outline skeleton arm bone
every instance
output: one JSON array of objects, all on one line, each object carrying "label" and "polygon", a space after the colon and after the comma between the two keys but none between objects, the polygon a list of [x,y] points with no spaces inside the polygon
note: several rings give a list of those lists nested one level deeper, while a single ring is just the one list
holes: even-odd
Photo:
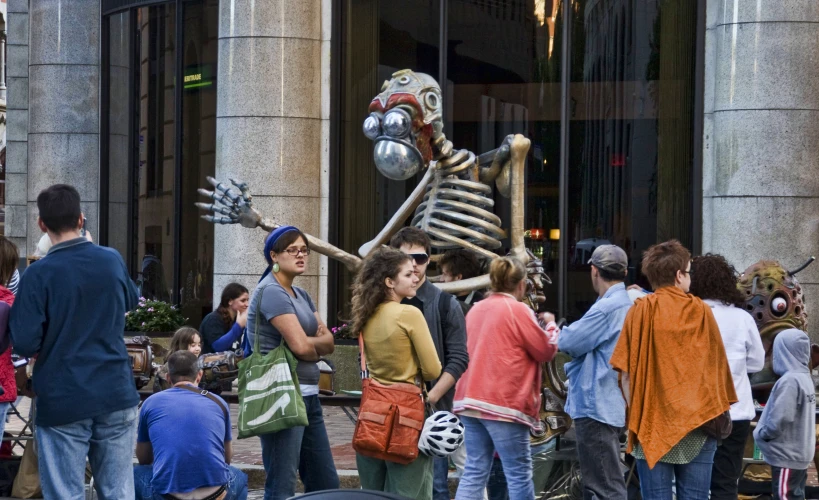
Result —
[{"label": "skeleton arm bone", "polygon": [[427,185],[429,184],[434,174],[434,167],[430,166],[427,170],[424,176],[408,198],[374,239],[360,247],[358,252],[360,256],[365,257],[382,245],[387,243],[392,236],[402,227],[407,218],[411,216],[423,200]]}]

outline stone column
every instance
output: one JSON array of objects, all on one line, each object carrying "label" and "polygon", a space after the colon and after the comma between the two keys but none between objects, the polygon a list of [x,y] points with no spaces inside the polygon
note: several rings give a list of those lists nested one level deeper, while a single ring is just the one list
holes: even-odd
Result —
[{"label": "stone column", "polygon": [[29,0],[9,0],[7,8],[8,56],[7,66],[8,70],[6,148],[6,179],[5,236],[10,238],[18,247],[21,257],[26,256],[30,251],[26,241],[28,213],[27,208],[28,193],[27,188],[28,174],[29,62]]},{"label": "stone column", "polygon": [[78,189],[82,202],[82,208],[89,221],[89,229],[95,238],[98,234],[99,210],[99,87],[100,65],[100,0],[74,0],[68,9],[62,0],[30,0],[30,30],[31,36],[29,70],[30,101],[28,143],[29,170],[28,183],[28,248],[33,249],[41,235],[37,222],[36,198],[41,190],[55,183],[71,184]]},{"label": "stone column", "polygon": [[6,66],[5,56],[6,52],[7,31],[3,29],[0,33],[0,99],[5,100],[7,99],[6,70],[5,66]]},{"label": "stone column", "polygon": [[[723,253],[740,271],[759,259],[779,260],[786,268],[795,268],[819,249],[819,87],[816,77],[816,62],[819,57],[819,4],[811,0],[707,0],[703,182],[703,252]],[[815,264],[797,276],[803,285],[809,314],[809,329],[814,339],[819,338],[819,265]]]},{"label": "stone column", "polygon": [[[235,0],[220,0],[216,144],[216,177],[220,180],[239,179],[249,183],[255,205],[264,215],[326,239],[329,201],[329,132],[330,0],[281,0],[274,2],[250,2]],[[234,226],[217,226],[215,236],[214,305],[227,282],[238,281],[253,289],[266,265],[262,253],[265,232]],[[326,312],[327,259],[314,254],[310,257],[307,273],[296,282],[310,293],[322,315]]]}]

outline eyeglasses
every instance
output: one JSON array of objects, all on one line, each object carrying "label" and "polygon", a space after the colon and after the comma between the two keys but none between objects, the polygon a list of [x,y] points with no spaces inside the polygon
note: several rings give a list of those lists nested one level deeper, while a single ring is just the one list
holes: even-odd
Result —
[{"label": "eyeglasses", "polygon": [[416,264],[421,265],[423,265],[427,263],[429,259],[429,256],[425,253],[413,253],[411,254],[407,254],[408,256],[414,260]]},{"label": "eyeglasses", "polygon": [[688,274],[689,276],[693,274],[694,273],[694,269],[693,268],[686,271],[685,270],[681,271],[684,274]]},{"label": "eyeglasses", "polygon": [[286,248],[285,251],[288,255],[296,257],[300,253],[304,255],[304,256],[308,256],[310,253],[310,249],[307,247],[296,248],[294,247],[289,247],[291,248]]}]

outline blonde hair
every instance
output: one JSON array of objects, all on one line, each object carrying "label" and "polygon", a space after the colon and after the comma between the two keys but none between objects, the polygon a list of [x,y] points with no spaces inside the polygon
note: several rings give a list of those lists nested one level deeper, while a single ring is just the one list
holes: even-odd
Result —
[{"label": "blonde hair", "polygon": [[514,292],[519,283],[526,277],[526,268],[521,261],[513,257],[501,257],[493,260],[490,267],[490,275],[491,287],[494,292],[506,293],[510,293]]}]

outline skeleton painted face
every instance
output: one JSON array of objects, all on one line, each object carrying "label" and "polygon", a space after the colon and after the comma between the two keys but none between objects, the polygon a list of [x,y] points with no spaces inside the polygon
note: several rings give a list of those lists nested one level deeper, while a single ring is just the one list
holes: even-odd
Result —
[{"label": "skeleton painted face", "polygon": [[441,111],[442,107],[440,86],[431,76],[406,69],[394,73],[389,81],[385,81],[381,92],[371,103],[369,107],[370,114],[363,123],[363,132],[367,137],[375,142],[374,159],[377,168],[385,177],[395,180],[405,180],[415,175],[433,159],[432,138],[441,135],[443,126]]}]

